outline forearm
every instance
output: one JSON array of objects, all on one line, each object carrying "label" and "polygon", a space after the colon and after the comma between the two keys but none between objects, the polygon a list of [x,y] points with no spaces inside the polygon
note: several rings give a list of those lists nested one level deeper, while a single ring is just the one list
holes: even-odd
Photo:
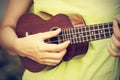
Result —
[{"label": "forearm", "polygon": [[15,43],[18,38],[16,34],[15,33],[14,29],[12,29],[12,28],[8,26],[9,27],[5,26],[7,27],[1,27],[0,32],[0,45],[8,51],[8,53],[10,53],[12,55],[17,55],[17,53],[15,51],[15,46],[16,48]]},{"label": "forearm", "polygon": [[1,23],[0,30],[0,45],[6,49],[10,54],[15,55],[16,55],[15,48],[16,48],[15,45],[16,40],[18,39],[14,29],[16,28],[16,25],[19,18],[28,11],[30,6],[31,6],[32,2],[32,0],[9,0],[8,8],[7,9],[3,18],[2,25]]}]

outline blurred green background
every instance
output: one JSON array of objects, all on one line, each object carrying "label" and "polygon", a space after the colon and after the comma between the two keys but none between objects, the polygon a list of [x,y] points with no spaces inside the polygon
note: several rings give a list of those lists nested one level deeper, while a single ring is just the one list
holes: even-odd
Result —
[{"label": "blurred green background", "polygon": [[[21,79],[23,74],[24,69],[19,59],[19,57],[15,57],[11,56],[0,46],[0,80],[23,80]],[[0,0],[0,24],[1,24],[2,19],[7,6],[9,0]]]}]

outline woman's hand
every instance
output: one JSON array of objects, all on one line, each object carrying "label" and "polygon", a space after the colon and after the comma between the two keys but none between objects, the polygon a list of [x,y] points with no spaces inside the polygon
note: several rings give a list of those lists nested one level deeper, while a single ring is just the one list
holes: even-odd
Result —
[{"label": "woman's hand", "polygon": [[49,44],[43,41],[45,40],[58,35],[60,33],[61,29],[57,29],[56,31],[52,31],[41,33],[30,35],[26,37],[22,38],[19,38],[15,43],[16,46],[15,47],[18,54],[23,57],[27,57],[39,63],[48,65],[52,65],[54,66],[58,64],[62,59],[66,52],[66,49],[70,42],[71,41],[67,41],[63,43],[57,44]]},{"label": "woman's hand", "polygon": [[115,44],[116,50],[112,49],[111,45],[108,45],[108,51],[114,56],[120,56],[120,26],[118,26],[118,22],[120,25],[120,17],[116,19],[117,20],[113,22],[113,33],[112,38],[111,36],[114,46]]}]

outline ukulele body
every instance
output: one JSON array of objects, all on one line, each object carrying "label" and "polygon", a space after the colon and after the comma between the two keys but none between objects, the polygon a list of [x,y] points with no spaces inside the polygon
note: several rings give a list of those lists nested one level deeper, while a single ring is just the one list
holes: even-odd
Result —
[{"label": "ukulele body", "polygon": [[[45,21],[47,20],[44,20],[38,16],[34,14],[30,13],[26,14],[21,17],[20,18],[18,21],[16,28],[16,33],[19,38],[27,36],[26,35],[25,36],[26,32],[30,33],[30,35],[42,32],[50,31],[51,30],[55,28],[53,27],[60,27],[62,29],[69,28],[73,27],[73,25],[69,17],[63,14],[59,14],[55,16],[49,20]],[[86,53],[88,48],[88,43],[80,43],[76,44],[70,44],[67,49],[67,52],[63,58],[64,61],[67,61],[73,58],[74,56]],[[20,55],[21,62],[23,63],[24,67],[30,71],[34,72],[38,72],[42,70],[46,67],[46,65],[40,64],[26,57],[21,57]],[[50,38],[49,40],[46,41],[51,42]],[[84,22],[81,23],[84,24]],[[82,19],[81,21],[83,21]]]}]

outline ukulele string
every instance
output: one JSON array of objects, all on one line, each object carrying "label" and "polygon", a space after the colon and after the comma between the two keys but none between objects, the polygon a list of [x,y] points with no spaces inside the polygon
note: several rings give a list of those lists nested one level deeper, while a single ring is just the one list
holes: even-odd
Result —
[{"label": "ukulele string", "polygon": [[[60,39],[60,40],[52,40],[52,41],[50,41],[52,43],[60,41],[60,42],[68,41],[68,40],[72,41],[72,40],[77,39],[78,40],[78,42],[81,42],[82,41],[82,42],[85,42],[88,41],[87,39],[85,40],[84,37],[90,37],[91,35],[84,35],[84,36],[80,36],[78,37],[76,36],[76,37],[70,38],[68,36],[70,36],[73,35],[73,33],[70,33],[70,34],[65,34],[65,35],[58,35],[58,37],[62,37],[66,35],[68,37],[64,39]],[[113,31],[102,33],[101,34],[92,34],[92,36],[100,36],[101,34],[110,34],[108,36],[104,36],[103,37],[101,36],[101,39],[102,39],[105,37],[107,38],[110,37],[111,33],[113,33]],[[94,40],[94,39],[90,38],[89,40]],[[95,38],[95,40],[98,40],[99,38]],[[79,33],[81,34],[80,32],[76,34],[79,34]],[[81,41],[79,39],[81,39]],[[88,31],[89,32],[89,31]],[[75,35],[75,34],[74,34]]]},{"label": "ukulele string", "polygon": [[[80,32],[82,29],[85,29],[88,28],[87,26],[84,26],[84,27],[75,27],[70,29],[69,30],[72,30],[73,31],[75,29],[75,30],[78,30],[78,32],[77,33],[73,33],[72,32],[71,33],[68,31],[68,29],[64,29],[62,30],[61,33],[62,31],[65,31],[65,32],[68,31],[69,34],[63,32],[64,34],[63,35],[58,35],[58,37],[61,37],[65,39],[61,39],[59,40],[60,42],[63,42],[68,40],[73,41],[75,39],[78,40],[78,42],[85,42],[85,41],[88,41],[88,40],[84,40],[84,37],[90,37],[90,36],[100,36],[101,39],[105,38],[105,37],[107,38],[110,37],[113,32],[113,30],[112,30],[112,26],[108,26],[108,27],[103,27],[103,29],[99,29],[98,27],[97,29],[94,28],[96,30],[92,30],[90,31],[90,30],[86,30],[86,31],[83,30],[82,32]],[[52,40],[52,41],[50,41],[51,43],[58,42],[58,40]],[[95,39],[89,39],[89,40],[98,40],[99,38],[96,37]],[[113,24],[113,22],[109,22],[109,25],[112,25]],[[89,35],[87,34],[87,35],[84,35],[84,33],[86,33],[89,32]],[[95,32],[95,31],[100,31],[100,34]],[[108,25],[108,23],[104,23],[104,26],[107,24]],[[101,36],[102,34],[106,36]],[[119,24],[119,27],[120,27],[120,24]],[[108,30],[107,32],[105,30]],[[81,30],[79,31],[79,29]],[[106,34],[108,34],[107,36]],[[77,37],[76,35],[78,35]],[[82,40],[80,41],[80,39]],[[90,28],[91,26],[89,27]],[[92,34],[93,31],[93,34]],[[103,31],[104,30],[104,32]],[[81,34],[79,35],[79,34]],[[111,30],[112,30],[112,31]],[[102,33],[101,32],[102,32]],[[95,33],[95,34],[94,33]],[[82,35],[82,36],[81,36]],[[69,36],[70,36],[70,37]]]}]

